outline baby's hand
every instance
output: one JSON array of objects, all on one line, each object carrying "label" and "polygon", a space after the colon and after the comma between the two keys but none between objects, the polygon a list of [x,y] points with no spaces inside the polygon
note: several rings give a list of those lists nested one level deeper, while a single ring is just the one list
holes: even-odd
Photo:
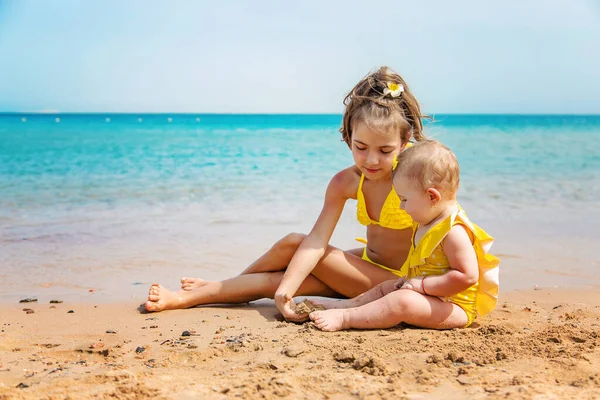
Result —
[{"label": "baby's hand", "polygon": [[419,293],[424,294],[422,290],[422,285],[423,277],[416,277],[408,280],[402,285],[401,289],[407,289],[415,291]]}]

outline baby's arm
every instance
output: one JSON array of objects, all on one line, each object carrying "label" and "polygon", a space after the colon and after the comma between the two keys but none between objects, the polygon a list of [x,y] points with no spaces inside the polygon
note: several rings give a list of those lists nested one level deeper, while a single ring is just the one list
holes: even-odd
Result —
[{"label": "baby's arm", "polygon": [[423,294],[442,297],[451,296],[461,292],[467,289],[478,281],[479,275],[478,264],[476,254],[466,229],[463,225],[458,224],[454,226],[444,239],[443,244],[444,253],[448,259],[451,268],[446,274],[412,278],[403,285],[402,289],[411,289]]}]

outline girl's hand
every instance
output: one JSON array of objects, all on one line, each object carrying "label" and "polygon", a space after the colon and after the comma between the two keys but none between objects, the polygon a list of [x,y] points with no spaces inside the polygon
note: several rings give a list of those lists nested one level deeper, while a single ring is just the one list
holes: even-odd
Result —
[{"label": "girl's hand", "polygon": [[425,294],[422,289],[423,287],[423,282],[424,277],[415,277],[408,280],[402,285],[400,289],[407,289],[415,291],[422,294]]},{"label": "girl's hand", "polygon": [[290,322],[294,322],[298,323],[303,322],[309,319],[308,313],[298,314],[295,312],[296,304],[293,299],[287,295],[279,295],[275,294],[275,304],[277,308],[285,319]]}]

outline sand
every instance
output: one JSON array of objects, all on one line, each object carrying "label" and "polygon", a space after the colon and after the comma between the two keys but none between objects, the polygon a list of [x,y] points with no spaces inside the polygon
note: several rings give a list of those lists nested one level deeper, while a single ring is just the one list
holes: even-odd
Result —
[{"label": "sand", "polygon": [[283,398],[338,399],[349,398],[372,399],[501,399],[600,398],[600,299],[595,288],[577,290],[551,289],[520,291],[503,294],[498,309],[466,329],[446,331],[423,330],[405,326],[384,330],[325,333],[316,330],[310,322],[301,325],[283,322],[272,302],[267,300],[236,307],[214,306],[149,314],[141,312],[137,303],[111,304],[77,304],[66,302],[50,305],[48,300],[0,305],[0,399],[76,398],[125,399],[150,398],[169,399],[224,398],[273,399]]},{"label": "sand", "polygon": [[312,301],[308,299],[304,299],[304,300],[296,304],[294,311],[296,314],[300,314],[309,313],[313,311],[321,310],[325,310],[324,306],[318,304],[314,304]]}]

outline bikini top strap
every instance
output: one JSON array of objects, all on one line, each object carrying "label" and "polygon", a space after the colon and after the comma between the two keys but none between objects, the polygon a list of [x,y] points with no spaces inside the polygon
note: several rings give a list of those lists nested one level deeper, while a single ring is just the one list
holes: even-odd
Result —
[{"label": "bikini top strap", "polygon": [[365,175],[361,173],[361,176],[358,189],[359,192],[362,192],[363,183],[365,178]]}]

